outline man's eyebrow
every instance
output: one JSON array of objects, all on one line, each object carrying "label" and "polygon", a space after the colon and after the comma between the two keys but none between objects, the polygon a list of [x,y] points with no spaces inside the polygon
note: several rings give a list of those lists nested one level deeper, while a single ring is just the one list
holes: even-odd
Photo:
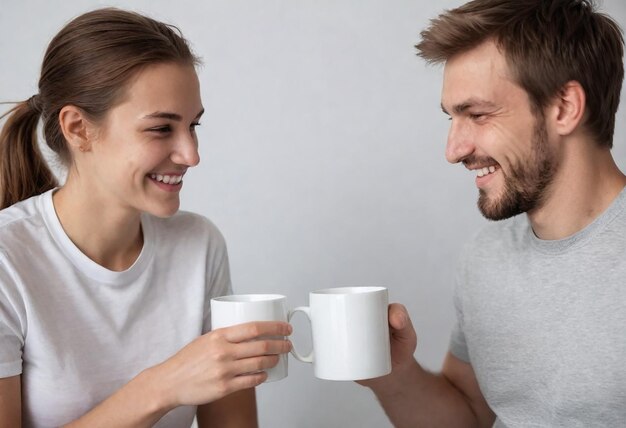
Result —
[{"label": "man's eyebrow", "polygon": [[[170,112],[157,111],[147,115],[142,118],[145,119],[167,119],[177,121],[182,121],[182,116],[176,113]],[[196,115],[195,119],[199,118],[203,114],[205,110],[203,109]]]},{"label": "man's eyebrow", "polygon": [[[452,107],[453,112],[457,114],[461,114],[468,109],[473,107],[482,108],[494,108],[497,106],[493,102],[477,99],[469,99],[461,103],[457,104]],[[445,114],[449,114],[445,107],[441,103],[441,109]]]}]

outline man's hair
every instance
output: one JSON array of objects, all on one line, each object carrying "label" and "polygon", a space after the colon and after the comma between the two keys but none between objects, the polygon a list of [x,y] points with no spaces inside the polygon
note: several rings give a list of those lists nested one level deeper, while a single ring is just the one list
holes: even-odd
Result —
[{"label": "man's hair", "polygon": [[421,33],[421,40],[417,46],[418,55],[430,63],[444,63],[454,55],[470,50],[488,40],[494,40],[505,57],[513,79],[528,93],[532,107],[540,112],[561,90],[568,81],[578,81],[582,86],[586,95],[587,118],[585,125],[592,136],[601,146],[612,147],[616,113],[624,74],[623,55],[624,42],[621,29],[617,23],[607,15],[598,12],[594,0],[473,0],[458,8],[446,11],[431,21],[430,26]]}]

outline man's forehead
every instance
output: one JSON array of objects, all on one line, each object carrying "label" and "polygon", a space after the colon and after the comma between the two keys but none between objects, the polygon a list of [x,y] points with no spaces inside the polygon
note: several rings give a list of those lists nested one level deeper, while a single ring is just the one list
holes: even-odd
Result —
[{"label": "man's forehead", "polygon": [[519,87],[512,78],[505,58],[497,47],[494,42],[486,42],[476,47],[454,56],[447,61],[444,68],[442,93],[441,102],[445,112],[459,112],[472,106],[485,107],[492,107],[497,104],[502,96],[506,96],[506,92],[512,89],[512,85]]}]

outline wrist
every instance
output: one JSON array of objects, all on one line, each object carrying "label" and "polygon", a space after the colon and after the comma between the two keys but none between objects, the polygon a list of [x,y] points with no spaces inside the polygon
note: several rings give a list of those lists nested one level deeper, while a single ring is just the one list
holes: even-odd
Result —
[{"label": "wrist", "polygon": [[151,414],[158,415],[163,415],[177,407],[170,393],[170,388],[166,388],[169,382],[167,382],[160,364],[149,368],[143,371],[136,376],[134,380],[136,385],[139,389],[143,397],[145,409]]},{"label": "wrist", "polygon": [[423,370],[416,360],[411,357],[411,360],[402,366],[396,366],[390,374],[374,380],[368,385],[379,400],[387,400],[405,394],[407,389],[407,384],[414,383],[418,379],[420,374]]}]

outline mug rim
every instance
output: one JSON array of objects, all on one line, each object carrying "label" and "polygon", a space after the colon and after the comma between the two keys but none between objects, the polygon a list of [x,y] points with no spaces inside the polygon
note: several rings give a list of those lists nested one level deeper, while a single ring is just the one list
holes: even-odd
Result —
[{"label": "mug rim", "polygon": [[310,292],[310,294],[321,295],[354,295],[374,293],[388,290],[388,287],[378,286],[345,286],[343,287],[334,287],[317,290]]},{"label": "mug rim", "polygon": [[282,299],[286,299],[286,295],[276,294],[251,293],[249,294],[234,294],[215,297],[210,300],[218,302],[237,303],[243,303],[266,302],[277,301]]}]

